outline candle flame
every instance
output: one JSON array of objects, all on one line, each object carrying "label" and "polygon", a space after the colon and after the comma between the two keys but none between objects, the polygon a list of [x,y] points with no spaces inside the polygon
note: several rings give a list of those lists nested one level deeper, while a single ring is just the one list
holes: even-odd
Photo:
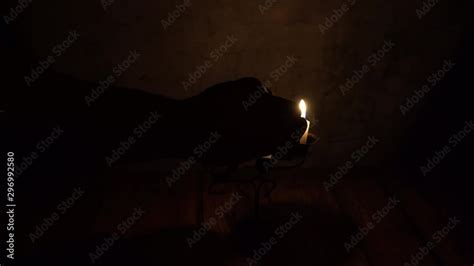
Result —
[{"label": "candle flame", "polygon": [[299,103],[299,108],[301,112],[301,116],[302,118],[306,118],[306,105],[304,100],[302,99]]}]

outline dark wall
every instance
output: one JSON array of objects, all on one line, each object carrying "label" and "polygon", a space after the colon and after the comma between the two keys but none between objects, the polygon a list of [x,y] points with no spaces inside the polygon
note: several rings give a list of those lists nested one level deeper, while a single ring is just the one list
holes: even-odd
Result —
[{"label": "dark wall", "polygon": [[[39,60],[50,54],[52,47],[63,40],[71,30],[78,30],[80,37],[57,61],[52,67],[56,71],[70,74],[81,79],[97,81],[105,77],[135,49],[141,55],[121,76],[117,85],[132,87],[177,98],[185,98],[196,94],[216,83],[245,76],[252,76],[271,81],[271,90],[277,95],[296,100],[305,97],[309,105],[309,114],[321,139],[310,162],[311,166],[336,166],[349,159],[351,153],[366,142],[368,136],[376,136],[380,141],[360,164],[375,164],[393,156],[406,129],[417,123],[418,109],[428,101],[424,98],[403,116],[399,107],[427,82],[427,78],[443,66],[445,60],[457,60],[456,52],[470,26],[472,3],[455,3],[440,1],[419,19],[417,11],[424,6],[422,1],[394,1],[390,2],[368,1],[265,1],[234,1],[188,1],[188,6],[177,8],[185,1],[56,1],[52,4],[35,3],[33,19],[33,43]],[[188,76],[204,66],[208,59],[213,63],[188,87],[182,83],[190,80]],[[393,42],[395,46],[385,46],[387,52],[374,63],[374,57],[369,58],[388,42]],[[293,56],[297,59],[288,63],[288,70],[276,75],[274,71],[287,61],[287,56]],[[351,77],[357,80],[354,86],[341,91],[341,86]],[[230,41],[220,57],[211,53],[226,44],[228,37],[235,41]],[[355,78],[364,65],[368,65],[368,71],[361,76]],[[164,23],[174,11],[176,18]],[[332,17],[332,25],[324,23]]]}]

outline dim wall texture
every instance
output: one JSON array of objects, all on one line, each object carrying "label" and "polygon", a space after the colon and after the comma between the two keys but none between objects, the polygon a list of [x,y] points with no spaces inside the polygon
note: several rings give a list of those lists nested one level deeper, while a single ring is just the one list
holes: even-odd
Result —
[{"label": "dim wall texture", "polygon": [[369,1],[349,0],[343,1],[265,0],[245,1],[215,0],[159,1],[93,0],[87,1],[57,1],[45,3],[35,2],[33,6],[34,21],[34,47],[39,60],[50,55],[53,47],[65,39],[70,31],[77,30],[81,35],[59,58],[51,68],[84,80],[99,81],[114,72],[114,68],[128,60],[128,64],[123,67],[116,85],[140,89],[177,98],[189,97],[216,83],[246,76],[254,76],[266,82],[274,94],[297,101],[303,97],[309,105],[308,113],[320,140],[314,147],[308,166],[336,166],[353,159],[351,154],[375,138],[379,140],[358,164],[376,164],[389,157],[396,149],[397,139],[413,121],[413,116],[424,100],[402,113],[400,106],[407,106],[407,100],[425,85],[437,86],[426,79],[443,68],[449,73],[449,60],[454,60],[453,53],[471,15],[472,4],[452,3],[446,0],[432,1]]}]

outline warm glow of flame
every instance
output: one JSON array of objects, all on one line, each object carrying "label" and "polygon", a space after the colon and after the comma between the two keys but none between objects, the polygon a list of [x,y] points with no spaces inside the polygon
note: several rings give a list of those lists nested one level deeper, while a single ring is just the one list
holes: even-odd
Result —
[{"label": "warm glow of flame", "polygon": [[299,103],[299,108],[301,112],[301,116],[302,118],[306,118],[306,105],[304,100],[302,99]]}]

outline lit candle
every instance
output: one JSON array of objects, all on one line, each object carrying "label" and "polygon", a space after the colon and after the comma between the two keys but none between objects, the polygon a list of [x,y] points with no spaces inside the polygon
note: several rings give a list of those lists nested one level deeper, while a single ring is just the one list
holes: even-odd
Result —
[{"label": "lit candle", "polygon": [[307,144],[307,140],[309,132],[310,122],[310,121],[306,119],[306,105],[303,99],[299,102],[299,106],[301,113],[301,117],[305,119],[307,123],[307,127],[305,132],[303,135],[300,140],[300,144]]}]

